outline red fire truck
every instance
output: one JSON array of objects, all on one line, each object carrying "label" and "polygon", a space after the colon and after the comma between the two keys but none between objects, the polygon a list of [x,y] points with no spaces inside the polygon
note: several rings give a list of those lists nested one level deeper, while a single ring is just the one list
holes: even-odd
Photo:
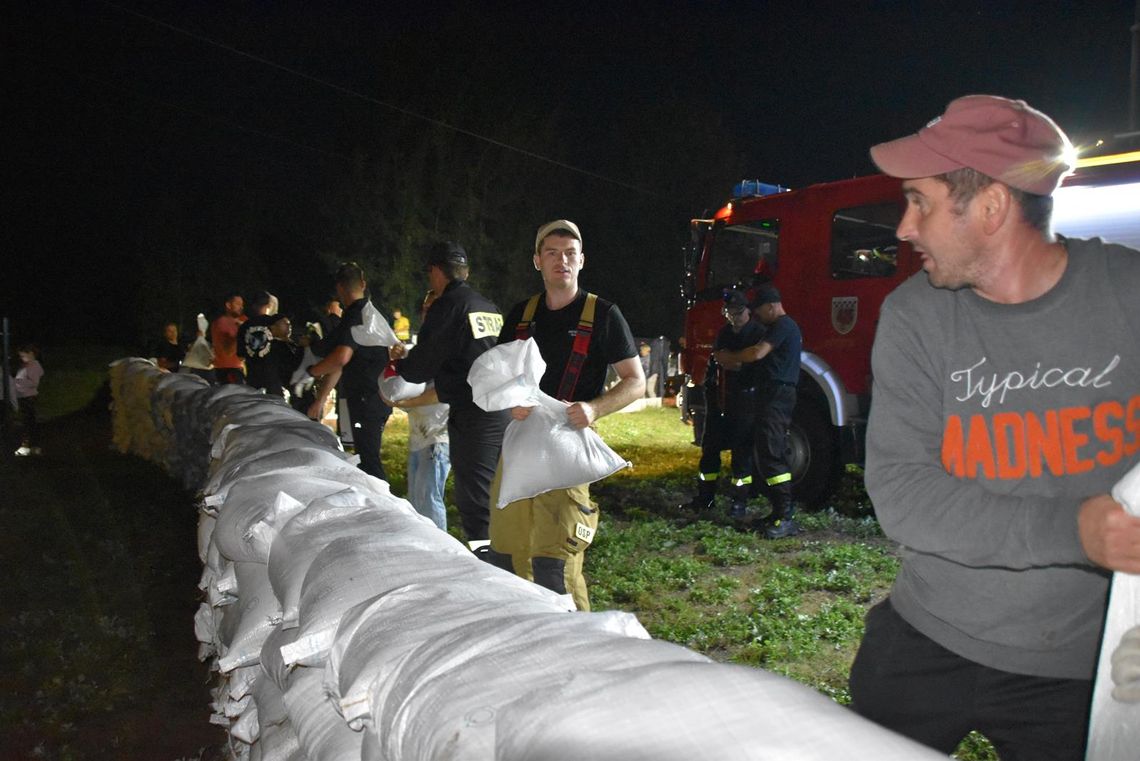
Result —
[{"label": "red fire truck", "polygon": [[[829,496],[847,463],[862,463],[865,425],[871,401],[871,349],[881,304],[888,293],[921,267],[920,260],[908,243],[897,241],[895,231],[904,207],[900,180],[878,174],[791,190],[750,180],[736,185],[730,202],[708,219],[692,219],[682,290],[686,303],[685,329],[680,368],[686,379],[681,402],[683,417],[694,424],[695,442],[700,442],[704,408],[702,389],[710,348],[725,321],[721,311],[726,288],[749,288],[769,280],[780,290],[785,308],[802,329],[804,347],[796,408],[789,434],[789,459],[796,498],[806,506],[817,506]],[[1102,151],[1100,155],[1082,159],[1076,172],[1055,195],[1055,230],[1078,237],[1096,235],[1140,249],[1140,152]]]}]

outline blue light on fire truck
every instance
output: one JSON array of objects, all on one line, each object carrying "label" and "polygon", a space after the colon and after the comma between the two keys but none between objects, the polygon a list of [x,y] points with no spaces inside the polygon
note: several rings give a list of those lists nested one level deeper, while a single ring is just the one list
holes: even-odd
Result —
[{"label": "blue light on fire truck", "polygon": [[787,192],[790,189],[777,184],[764,183],[758,180],[743,180],[733,187],[732,198],[741,198],[771,195],[783,192]]}]

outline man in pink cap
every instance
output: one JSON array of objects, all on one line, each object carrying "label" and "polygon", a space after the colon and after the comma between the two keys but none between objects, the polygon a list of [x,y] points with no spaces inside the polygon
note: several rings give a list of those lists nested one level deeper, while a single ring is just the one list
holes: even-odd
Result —
[{"label": "man in pink cap", "polygon": [[904,546],[903,562],[889,598],[868,613],[864,638],[849,683],[855,709],[866,717],[949,754],[972,729],[991,739],[1003,759],[1083,759],[1090,695],[1106,602],[1108,569],[1140,574],[1140,525],[1107,492],[1140,457],[1140,253],[1098,240],[1061,239],[1051,233],[1052,194],[1071,166],[1072,146],[1054,121],[1020,101],[976,94],[958,99],[917,134],[874,146],[870,155],[884,173],[902,178],[907,205],[896,234],[920,255],[923,268],[884,302],[873,352],[874,398],[868,429],[866,483],[883,531]]}]

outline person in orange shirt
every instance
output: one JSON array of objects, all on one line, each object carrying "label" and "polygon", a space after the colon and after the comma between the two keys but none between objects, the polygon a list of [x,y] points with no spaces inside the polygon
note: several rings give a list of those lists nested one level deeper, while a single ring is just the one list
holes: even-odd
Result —
[{"label": "person in orange shirt", "polygon": [[245,384],[243,361],[237,354],[237,337],[238,329],[245,320],[243,297],[237,293],[231,293],[224,299],[224,312],[211,323],[210,336],[214,351],[215,382],[221,384]]}]

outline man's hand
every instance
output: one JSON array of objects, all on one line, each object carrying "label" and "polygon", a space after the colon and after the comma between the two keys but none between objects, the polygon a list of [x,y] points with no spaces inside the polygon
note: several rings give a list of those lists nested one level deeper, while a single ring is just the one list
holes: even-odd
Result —
[{"label": "man's hand", "polygon": [[1111,570],[1135,574],[1140,574],[1140,517],[1131,516],[1109,494],[1101,494],[1083,501],[1078,514],[1078,530],[1083,549],[1090,559],[1098,565]]},{"label": "man's hand", "polygon": [[516,406],[516,407],[511,408],[511,415],[513,420],[522,421],[528,418],[534,408],[531,407]]},{"label": "man's hand", "polygon": [[389,348],[389,361],[396,361],[405,357],[408,353],[408,348],[406,344],[402,343],[397,343]]},{"label": "man's hand", "polygon": [[578,429],[586,428],[594,422],[597,416],[595,410],[589,403],[583,402],[576,402],[567,407],[567,417],[571,427]]},{"label": "man's hand", "polygon": [[324,404],[323,400],[318,399],[310,405],[306,413],[309,419],[319,421],[321,417],[322,408]]}]

